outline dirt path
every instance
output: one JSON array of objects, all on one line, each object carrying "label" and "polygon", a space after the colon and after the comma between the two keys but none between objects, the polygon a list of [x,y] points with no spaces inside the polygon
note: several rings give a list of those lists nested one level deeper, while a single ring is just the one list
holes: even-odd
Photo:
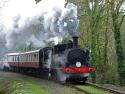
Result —
[{"label": "dirt path", "polygon": [[44,80],[39,78],[31,77],[24,75],[15,73],[5,72],[0,71],[0,78],[4,78],[5,77],[11,79],[10,81],[16,80],[19,79],[24,79],[28,80],[28,79],[32,80],[41,85],[41,86],[49,91],[49,94],[83,94],[83,93],[71,88],[66,86],[60,85],[52,81]]}]

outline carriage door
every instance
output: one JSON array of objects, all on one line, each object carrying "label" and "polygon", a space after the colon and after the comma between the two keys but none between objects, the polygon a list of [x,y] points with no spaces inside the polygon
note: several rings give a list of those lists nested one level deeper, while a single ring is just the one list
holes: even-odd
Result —
[{"label": "carriage door", "polygon": [[51,60],[52,54],[52,49],[50,48],[45,48],[43,49],[44,55],[44,62],[43,67],[47,69],[50,69],[51,68],[51,64],[52,58]]}]

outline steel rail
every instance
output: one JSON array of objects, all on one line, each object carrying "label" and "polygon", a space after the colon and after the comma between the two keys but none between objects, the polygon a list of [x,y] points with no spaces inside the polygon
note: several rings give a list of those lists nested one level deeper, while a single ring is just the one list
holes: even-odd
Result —
[{"label": "steel rail", "polygon": [[80,88],[74,85],[70,85],[72,84],[68,85],[66,85],[77,90],[78,91],[83,92],[85,94],[93,94],[91,93],[86,90]]},{"label": "steel rail", "polygon": [[102,90],[107,91],[114,94],[125,94],[125,92],[119,91],[121,90],[116,90],[102,86],[95,84],[94,84],[90,82],[86,82],[86,84],[95,88],[101,89]]}]

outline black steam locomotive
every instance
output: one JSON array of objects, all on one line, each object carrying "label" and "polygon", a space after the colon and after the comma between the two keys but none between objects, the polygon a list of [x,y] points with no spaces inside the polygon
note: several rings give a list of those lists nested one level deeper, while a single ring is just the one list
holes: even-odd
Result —
[{"label": "black steam locomotive", "polygon": [[89,51],[87,50],[80,49],[78,45],[78,38],[76,35],[74,38],[73,36],[73,41],[68,43],[69,44],[59,44],[55,46],[51,47],[47,47],[37,50],[27,52],[19,53],[9,53],[7,56],[8,63],[12,71],[25,72],[30,72],[42,75],[42,76],[46,76],[45,75],[50,78],[58,80],[62,82],[72,81],[85,82],[90,73],[94,70],[94,67],[91,67],[88,62],[89,62]]}]

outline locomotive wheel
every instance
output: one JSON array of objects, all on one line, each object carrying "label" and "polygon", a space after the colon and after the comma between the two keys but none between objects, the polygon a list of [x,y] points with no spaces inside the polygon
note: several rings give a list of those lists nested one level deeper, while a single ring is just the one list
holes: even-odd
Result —
[{"label": "locomotive wheel", "polygon": [[82,81],[83,81],[84,85],[86,83],[87,79],[87,77],[84,77]]}]

